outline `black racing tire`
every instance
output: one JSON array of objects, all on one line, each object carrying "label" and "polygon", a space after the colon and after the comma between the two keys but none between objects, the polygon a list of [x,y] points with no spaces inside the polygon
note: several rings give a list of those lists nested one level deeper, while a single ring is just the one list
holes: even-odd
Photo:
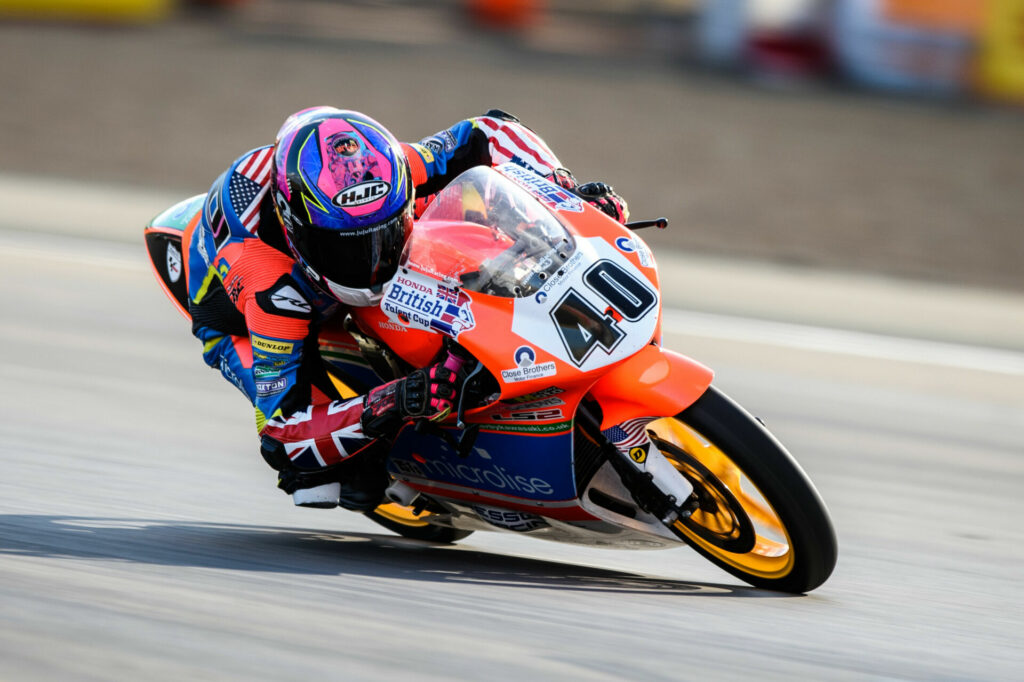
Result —
[{"label": "black racing tire", "polygon": [[444,526],[434,525],[418,519],[411,509],[394,503],[380,505],[375,510],[364,513],[368,518],[391,531],[406,538],[442,544],[451,544],[468,537],[473,531],[457,529]]},{"label": "black racing tire", "polygon": [[[697,401],[674,418],[660,419],[648,427],[663,454],[693,483],[699,495],[706,489],[701,508],[685,521],[676,521],[671,529],[708,560],[742,580],[759,588],[792,593],[807,593],[824,583],[832,573],[837,559],[837,541],[828,510],[817,491],[798,463],[763,425],[723,393],[711,386]],[[756,543],[748,552],[729,552],[729,525],[748,517],[755,527]],[[719,479],[711,487],[701,482],[695,471],[711,472]],[[732,495],[713,494],[724,485]],[[738,502],[740,509],[725,508]],[[694,524],[703,524],[704,528],[694,528]]]}]

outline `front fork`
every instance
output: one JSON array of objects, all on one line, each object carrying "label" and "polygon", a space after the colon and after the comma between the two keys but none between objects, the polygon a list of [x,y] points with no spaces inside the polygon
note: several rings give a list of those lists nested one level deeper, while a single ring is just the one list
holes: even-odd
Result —
[{"label": "front fork", "polygon": [[680,518],[688,518],[699,506],[699,500],[691,483],[668,461],[649,437],[646,442],[623,451],[600,432],[599,423],[582,404],[578,413],[581,420],[598,433],[598,441],[606,458],[631,494],[635,502],[642,510],[655,516],[668,526]]},{"label": "front fork", "polygon": [[[655,515],[666,524],[671,524],[679,518],[686,518],[696,510],[698,503],[693,486],[664,456],[649,437],[648,443],[630,448],[625,452],[611,443],[611,447],[619,456],[612,465],[623,479],[641,508]],[[627,474],[623,465],[626,461],[632,465]]]}]

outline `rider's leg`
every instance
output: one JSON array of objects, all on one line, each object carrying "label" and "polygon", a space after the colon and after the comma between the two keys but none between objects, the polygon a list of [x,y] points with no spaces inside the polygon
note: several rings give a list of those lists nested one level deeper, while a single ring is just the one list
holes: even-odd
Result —
[{"label": "rider's leg", "polygon": [[207,365],[220,371],[223,377],[239,389],[254,404],[256,397],[256,389],[252,371],[252,353],[251,342],[247,337],[235,336],[207,328],[198,328],[194,333],[203,343],[203,358]]},{"label": "rider's leg", "polygon": [[[376,506],[388,481],[386,473],[371,449],[337,462],[333,458],[327,464],[316,457],[294,454],[276,458],[265,458],[279,473],[279,487],[292,494],[295,505],[327,508],[340,505],[359,511],[365,511]],[[256,389],[252,369],[252,347],[248,337],[233,336],[207,328],[198,328],[193,331],[204,343],[203,360],[211,367],[219,369],[224,378],[235,386],[254,404],[256,399]],[[361,398],[359,398],[355,415],[361,414]],[[358,447],[362,439],[356,437],[352,443]]]}]

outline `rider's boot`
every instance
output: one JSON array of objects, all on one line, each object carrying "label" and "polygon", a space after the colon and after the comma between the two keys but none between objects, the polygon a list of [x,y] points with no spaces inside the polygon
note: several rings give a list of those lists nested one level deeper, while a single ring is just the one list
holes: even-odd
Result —
[{"label": "rider's boot", "polygon": [[342,467],[349,465],[349,471],[345,471],[344,478],[339,482],[338,497],[338,504],[349,511],[366,512],[371,511],[384,501],[385,490],[391,482],[382,457],[364,452],[343,463]]},{"label": "rider's boot", "polygon": [[[304,472],[293,469],[280,472],[278,487],[291,493],[296,506],[319,508],[332,508],[340,506],[351,511],[364,512],[374,510],[384,499],[384,492],[390,482],[382,463],[366,457],[365,461],[353,461],[324,470],[312,472]],[[336,479],[320,483],[328,477]],[[357,455],[356,460],[364,460]]]},{"label": "rider's boot", "polygon": [[298,467],[286,456],[280,443],[269,438],[264,438],[261,450],[265,460],[278,472],[278,488],[292,495],[295,506],[319,508],[332,508],[341,506],[352,511],[363,512],[372,510],[384,500],[384,492],[390,481],[378,447],[370,447],[338,464],[318,469],[303,469]]}]

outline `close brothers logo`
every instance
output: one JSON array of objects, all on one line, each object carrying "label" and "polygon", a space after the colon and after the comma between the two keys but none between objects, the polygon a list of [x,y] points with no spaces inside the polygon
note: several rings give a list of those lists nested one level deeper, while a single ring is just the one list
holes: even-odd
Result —
[{"label": "close brothers logo", "polygon": [[514,383],[556,375],[557,369],[553,361],[536,363],[536,352],[531,346],[521,346],[513,353],[513,359],[516,364],[515,368],[501,370],[502,380],[506,383]]}]

